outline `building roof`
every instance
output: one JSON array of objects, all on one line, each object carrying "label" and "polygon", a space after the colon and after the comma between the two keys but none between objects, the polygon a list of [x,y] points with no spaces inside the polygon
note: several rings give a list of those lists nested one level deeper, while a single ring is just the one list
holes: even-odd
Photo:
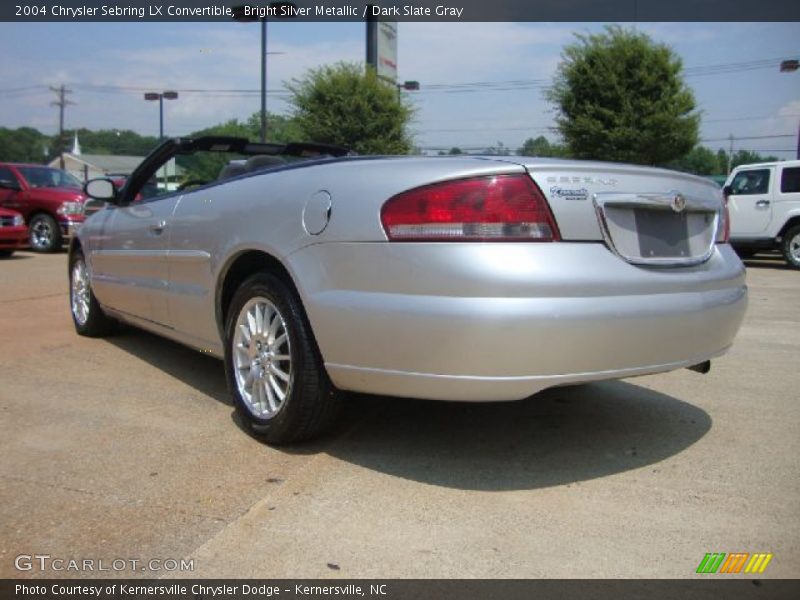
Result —
[{"label": "building roof", "polygon": [[[143,161],[145,157],[141,156],[119,155],[106,155],[84,154],[77,155],[70,153],[64,153],[64,159],[68,158],[110,175],[130,175],[138,166]],[[181,176],[186,171],[178,165],[174,165],[175,175]],[[58,157],[49,164],[54,164],[58,163]],[[174,168],[170,167],[170,173]]]},{"label": "building roof", "polygon": [[104,155],[82,154],[78,156],[70,154],[71,157],[79,161],[87,164],[110,174],[120,174],[129,175],[145,158],[141,156],[115,155]]}]

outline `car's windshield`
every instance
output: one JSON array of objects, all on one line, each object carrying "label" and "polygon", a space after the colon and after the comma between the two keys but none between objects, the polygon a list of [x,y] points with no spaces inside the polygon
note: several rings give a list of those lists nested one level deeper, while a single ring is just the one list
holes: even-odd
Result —
[{"label": "car's windshield", "polygon": [[82,185],[79,180],[68,172],[57,169],[45,167],[25,166],[20,166],[18,169],[25,179],[30,187],[37,188],[70,188],[81,189]]}]

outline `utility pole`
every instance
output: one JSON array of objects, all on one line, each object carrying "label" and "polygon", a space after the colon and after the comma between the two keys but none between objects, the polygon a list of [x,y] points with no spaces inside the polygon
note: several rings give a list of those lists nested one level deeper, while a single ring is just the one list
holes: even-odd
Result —
[{"label": "utility pole", "polygon": [[59,107],[59,129],[57,147],[59,154],[60,169],[64,169],[63,151],[64,149],[64,140],[63,136],[64,132],[64,115],[66,106],[71,105],[75,105],[75,103],[66,99],[67,95],[72,93],[72,90],[67,89],[63,83],[58,87],[50,86],[50,90],[57,94],[58,100],[51,102],[51,106],[55,106]]},{"label": "utility pole", "polygon": [[728,164],[727,173],[730,174],[732,167],[733,154],[734,144],[734,138],[733,134],[730,134],[729,138],[730,144],[729,142]]}]

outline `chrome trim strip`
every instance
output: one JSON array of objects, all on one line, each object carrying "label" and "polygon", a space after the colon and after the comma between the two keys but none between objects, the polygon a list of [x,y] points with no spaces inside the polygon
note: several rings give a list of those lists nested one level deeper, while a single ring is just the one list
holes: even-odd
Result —
[{"label": "chrome trim strip", "polygon": [[682,194],[686,202],[684,212],[714,212],[714,220],[712,226],[713,233],[710,245],[702,255],[684,258],[665,257],[651,258],[636,256],[629,256],[621,253],[614,243],[606,217],[605,210],[606,206],[617,208],[644,208],[660,210],[672,210],[672,200],[678,192],[670,191],[662,193],[635,193],[613,192],[599,192],[591,195],[604,241],[610,250],[616,255],[630,264],[653,266],[691,266],[701,264],[709,260],[715,251],[716,239],[721,217],[721,208],[714,200],[692,196],[686,196]]}]

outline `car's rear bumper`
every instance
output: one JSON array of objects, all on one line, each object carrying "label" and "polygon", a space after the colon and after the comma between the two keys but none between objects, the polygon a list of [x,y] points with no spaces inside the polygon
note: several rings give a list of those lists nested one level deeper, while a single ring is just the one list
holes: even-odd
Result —
[{"label": "car's rear bumper", "polygon": [[731,345],[747,308],[744,269],[730,246],[718,246],[708,263],[679,269],[637,267],[620,260],[599,243],[505,244],[323,244],[302,250],[290,256],[290,267],[306,285],[300,291],[332,382],[342,389],[400,396],[453,400],[508,400],[522,398],[550,386],[667,371],[696,364],[721,354]]}]

